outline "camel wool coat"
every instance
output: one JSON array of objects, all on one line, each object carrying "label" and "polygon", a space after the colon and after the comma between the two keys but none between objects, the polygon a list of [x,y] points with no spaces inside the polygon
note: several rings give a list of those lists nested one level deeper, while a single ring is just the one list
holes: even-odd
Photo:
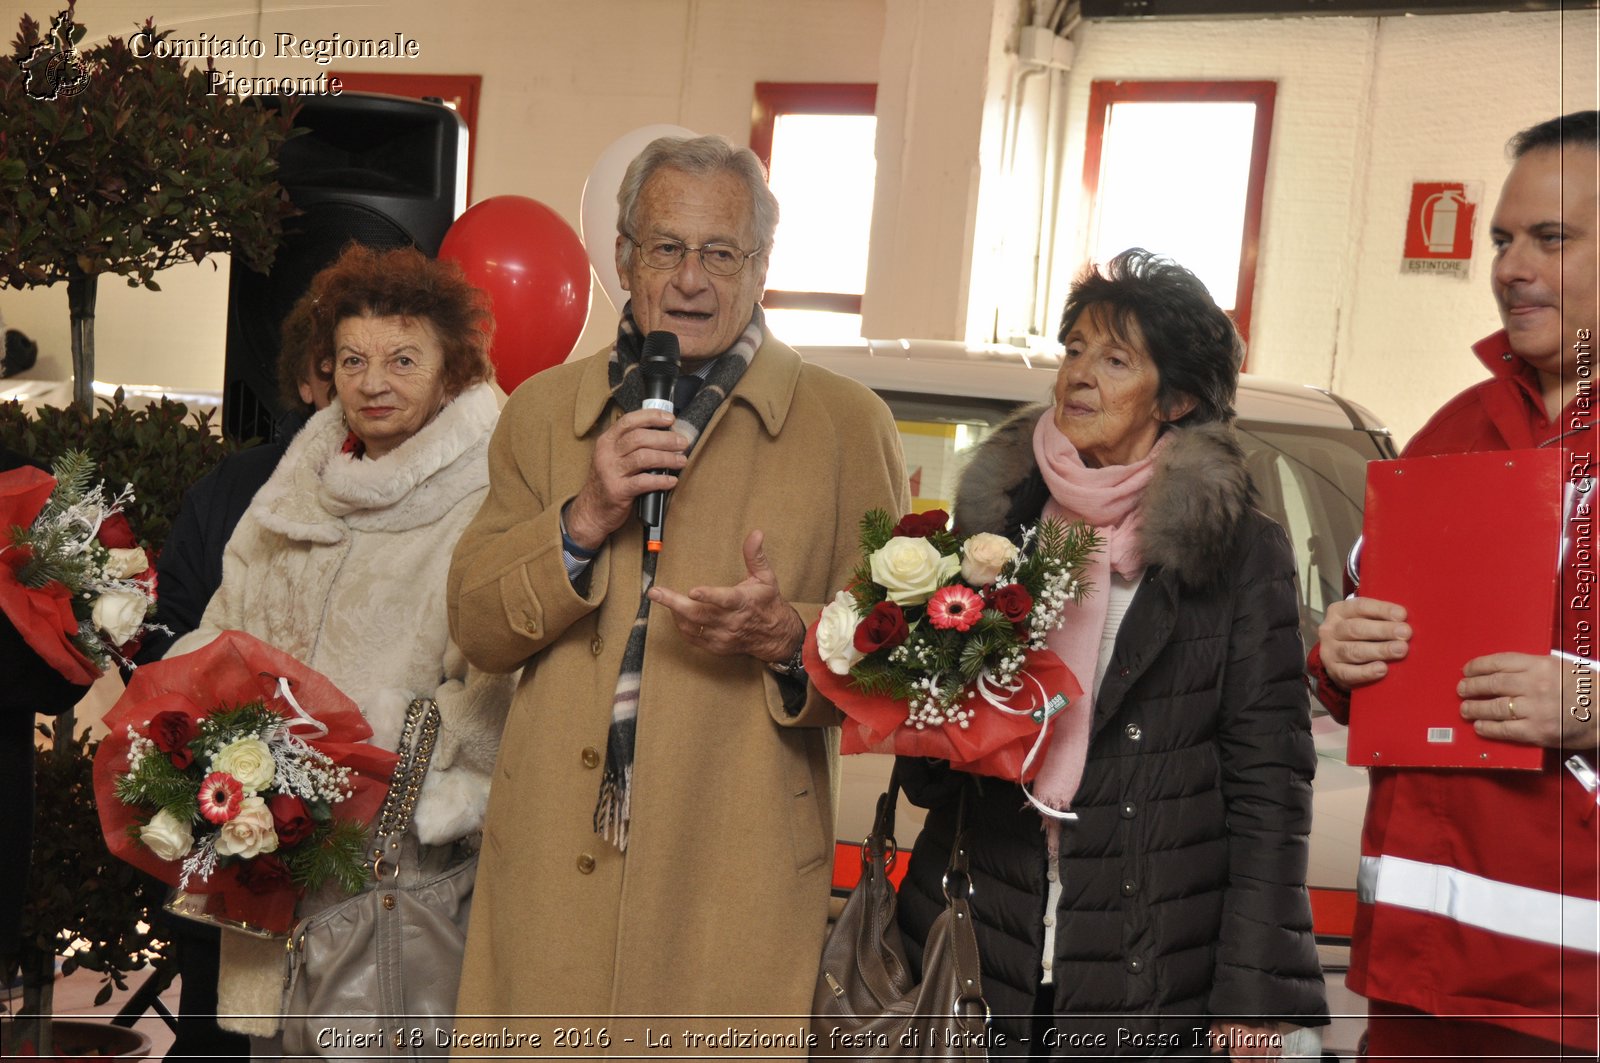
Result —
[{"label": "camel wool coat", "polygon": [[[622,654],[641,599],[642,526],[631,519],[602,547],[578,593],[563,567],[558,513],[586,481],[596,438],[621,414],[610,400],[606,352],[541,373],[512,395],[490,445],[490,494],[456,549],[449,580],[451,632],[471,662],[491,672],[524,667],[495,768],[459,1005],[458,1036],[481,1035],[471,1053],[496,1048],[502,1027],[544,1037],[515,1050],[564,1052],[556,1027],[609,1027],[595,1054],[639,1054],[645,1019],[628,1035],[614,1016],[720,1016],[701,1025],[751,1033],[750,1016],[800,1016],[759,1020],[760,1030],[804,1030],[824,935],[832,866],[837,757],[837,710],[811,688],[797,714],[786,713],[776,677],[755,658],[714,656],[681,640],[668,609],[652,605],[640,695],[628,850],[623,854],[595,832],[593,820]],[[758,528],[782,593],[808,624],[847,582],[858,559],[859,520],[868,509],[905,510],[906,482],[898,432],[884,403],[863,386],[802,361],[793,350],[768,337],[701,437],[669,498],[656,584],[686,593],[696,586],[733,586],[748,577],[740,546]],[[655,1041],[651,1055],[683,1051],[683,1020],[673,1020],[672,1046]],[[556,1016],[542,1022],[507,1016]]]}]

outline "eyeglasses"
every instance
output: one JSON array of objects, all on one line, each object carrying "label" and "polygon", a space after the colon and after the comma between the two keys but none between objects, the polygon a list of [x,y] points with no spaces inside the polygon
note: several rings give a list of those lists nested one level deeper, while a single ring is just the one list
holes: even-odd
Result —
[{"label": "eyeglasses", "polygon": [[624,233],[625,238],[639,248],[644,264],[657,270],[675,270],[690,251],[696,253],[703,268],[709,273],[719,276],[733,276],[739,274],[747,259],[760,253],[761,249],[742,250],[735,246],[721,243],[711,243],[695,246],[663,238],[642,242]]}]

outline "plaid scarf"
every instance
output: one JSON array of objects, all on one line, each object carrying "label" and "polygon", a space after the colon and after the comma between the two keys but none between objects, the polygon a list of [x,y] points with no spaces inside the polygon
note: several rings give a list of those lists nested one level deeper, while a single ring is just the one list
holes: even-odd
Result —
[{"label": "plaid scarf", "polygon": [[[659,554],[645,550],[641,539],[642,561],[639,607],[626,644],[613,702],[603,775],[593,821],[594,830],[625,853],[631,814],[633,763],[640,684],[651,602],[646,595],[654,581]],[[737,341],[713,363],[701,388],[678,415],[672,429],[687,439],[690,454],[715,411],[745,372],[762,342],[764,325],[760,306],[755,307],[749,324]],[[640,409],[644,396],[643,374],[639,370],[643,341],[628,304],[623,313],[609,363],[612,400],[624,413]]]}]

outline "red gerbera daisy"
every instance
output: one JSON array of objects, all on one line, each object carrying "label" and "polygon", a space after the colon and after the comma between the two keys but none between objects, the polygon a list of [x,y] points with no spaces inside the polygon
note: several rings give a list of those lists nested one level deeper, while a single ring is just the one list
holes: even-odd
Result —
[{"label": "red gerbera daisy", "polygon": [[198,796],[200,813],[209,821],[216,824],[222,824],[232,819],[239,811],[243,798],[243,786],[230,774],[223,772],[212,772],[202,782]]},{"label": "red gerbera daisy", "polygon": [[934,594],[927,604],[927,616],[932,626],[942,629],[952,629],[964,632],[970,629],[982,615],[983,607],[982,599],[971,589],[958,583],[943,588]]}]

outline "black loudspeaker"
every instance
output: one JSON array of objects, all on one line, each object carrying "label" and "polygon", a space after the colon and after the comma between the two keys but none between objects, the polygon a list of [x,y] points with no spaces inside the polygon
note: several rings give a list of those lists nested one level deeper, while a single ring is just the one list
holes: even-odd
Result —
[{"label": "black loudspeaker", "polygon": [[299,102],[294,125],[307,131],[288,140],[280,151],[278,180],[301,213],[285,223],[284,236],[270,273],[256,273],[236,258],[231,265],[222,421],[225,433],[235,439],[274,439],[278,417],[285,412],[278,396],[277,371],[281,324],[317,272],[331,263],[351,240],[382,249],[414,245],[430,256],[436,255],[448,227],[466,207],[467,131],[459,114],[437,102],[350,92],[337,96],[251,98],[257,105],[281,109]]}]

